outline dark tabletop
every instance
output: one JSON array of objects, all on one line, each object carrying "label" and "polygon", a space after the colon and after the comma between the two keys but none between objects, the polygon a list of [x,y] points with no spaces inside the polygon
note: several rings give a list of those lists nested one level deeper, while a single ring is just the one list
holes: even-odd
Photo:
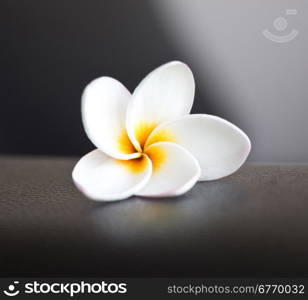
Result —
[{"label": "dark tabletop", "polygon": [[60,158],[0,157],[0,268],[1,276],[177,276],[185,277],[214,276],[284,276],[295,277],[308,276],[308,165],[246,165],[233,175],[218,181],[198,183],[192,190],[185,195],[177,198],[163,199],[154,199],[132,198],[124,201],[109,203],[92,202],[79,193],[74,186],[71,179],[71,171],[77,159]]}]

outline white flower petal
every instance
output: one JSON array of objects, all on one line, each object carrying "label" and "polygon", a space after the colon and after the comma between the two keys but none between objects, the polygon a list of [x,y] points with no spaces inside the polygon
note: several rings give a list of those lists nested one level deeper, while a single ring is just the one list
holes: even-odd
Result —
[{"label": "white flower petal", "polygon": [[150,146],[146,149],[146,155],[151,159],[153,167],[152,175],[149,181],[145,187],[137,192],[136,195],[151,197],[160,197],[177,196],[183,194],[193,187],[194,184],[198,181],[200,174],[200,168],[197,161],[187,150],[180,146],[172,143],[163,142],[161,143],[157,143]]},{"label": "white flower petal", "polygon": [[141,150],[146,138],[155,127],[162,122],[188,114],[190,112],[193,102],[195,87],[193,75],[188,66],[180,62],[174,61],[161,66],[153,71],[142,80],[135,90],[132,96],[132,100],[128,105],[126,125],[129,137],[137,149]]},{"label": "white flower petal", "polygon": [[109,77],[102,77],[92,81],[85,89],[82,96],[82,117],[85,130],[89,138],[96,147],[110,156],[120,159],[129,159],[141,156],[136,151],[129,139],[126,130],[125,123],[127,106],[131,98],[130,92],[118,81]]},{"label": "white flower petal", "polygon": [[152,171],[152,164],[148,157],[145,155],[139,158],[130,160],[117,160],[108,156],[99,150],[97,149],[81,158],[74,168],[72,175],[74,181],[79,190],[91,199],[101,201],[111,201],[124,199],[132,195],[140,189],[143,188],[150,178]]},{"label": "white flower petal", "polygon": [[245,161],[250,151],[251,146],[250,141],[246,134],[232,123],[218,117],[209,115],[199,115],[189,115],[161,125],[154,130],[148,139],[146,145],[162,141],[167,141],[177,143],[187,149],[199,162],[201,169],[201,175],[200,180],[212,180],[227,176],[236,171]]}]

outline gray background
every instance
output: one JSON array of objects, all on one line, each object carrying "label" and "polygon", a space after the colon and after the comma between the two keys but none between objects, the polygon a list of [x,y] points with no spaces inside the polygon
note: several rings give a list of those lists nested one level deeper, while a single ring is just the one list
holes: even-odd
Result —
[{"label": "gray background", "polygon": [[[184,57],[189,57],[193,62],[192,69],[198,72],[198,88],[211,95],[206,100],[211,105],[213,109],[246,130],[252,141],[252,151],[250,159],[254,161],[273,162],[308,162],[308,121],[307,117],[308,105],[307,73],[308,69],[308,58],[307,17],[308,1],[302,0],[273,0],[269,1],[255,0],[210,1],[196,0],[191,1],[179,0],[160,0],[153,2],[170,38],[179,50],[181,49]],[[283,44],[277,44],[266,39],[261,33],[264,29],[268,29],[273,33],[279,35],[287,34],[293,29],[299,30],[299,34],[293,41]],[[285,9],[297,9],[297,16],[287,16],[288,26],[284,32],[280,33],[273,28],[273,21],[280,16],[285,17]],[[199,103],[205,100],[197,99]]]},{"label": "gray background", "polygon": [[[90,151],[93,147],[84,134],[80,117],[80,97],[82,90],[87,83],[98,76],[109,75],[118,79],[132,90],[147,73],[161,64],[174,59],[182,60],[190,65],[196,77],[197,91],[193,112],[210,113],[226,118],[246,131],[252,141],[251,161],[264,162],[308,162],[307,115],[308,106],[307,97],[307,15],[308,1],[215,0],[211,1],[199,0],[111,1],[103,0],[78,1],[0,0],[0,7],[0,76],[1,84],[0,153],[13,154],[80,155]],[[266,28],[279,35],[288,33],[293,29],[299,30],[299,36],[289,43],[278,44],[265,39],[261,33]],[[278,33],[273,27],[272,21],[279,16],[285,16],[285,9],[298,9],[298,15],[287,17],[289,25],[285,32]]]}]

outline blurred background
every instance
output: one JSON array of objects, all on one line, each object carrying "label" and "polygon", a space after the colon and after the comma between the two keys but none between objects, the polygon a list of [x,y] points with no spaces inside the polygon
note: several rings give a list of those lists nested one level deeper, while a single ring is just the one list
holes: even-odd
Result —
[{"label": "blurred background", "polygon": [[[51,1],[31,0],[0,0],[0,75],[1,83],[0,154],[62,155],[82,155],[94,148],[87,138],[83,130],[80,113],[80,97],[84,86],[96,77],[107,75],[119,79],[131,92],[147,73],[162,64],[171,60],[185,61],[193,70],[196,82],[196,94],[193,112],[218,115],[229,120],[244,130],[250,137],[253,145],[250,160],[258,162],[308,162],[308,106],[307,77],[308,65],[307,16],[308,2],[304,0],[274,0],[270,1],[248,0],[97,0],[55,0]],[[299,34],[294,39],[285,43],[276,43],[264,37],[261,32],[266,29],[276,35],[284,37],[296,29]],[[286,13],[287,9],[297,10],[295,15]]]}]

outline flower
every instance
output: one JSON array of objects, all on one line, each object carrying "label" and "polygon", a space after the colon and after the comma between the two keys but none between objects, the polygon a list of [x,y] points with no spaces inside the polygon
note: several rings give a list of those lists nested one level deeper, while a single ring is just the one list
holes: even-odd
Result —
[{"label": "flower", "polygon": [[215,116],[203,114],[189,114],[193,103],[195,87],[193,75],[188,66],[182,62],[174,61],[163,65],[153,71],[143,79],[132,94],[118,81],[109,77],[101,77],[91,82],[85,89],[82,96],[82,119],[85,130],[89,138],[97,148],[80,159],[73,170],[72,177],[78,189],[88,197],[94,200],[103,200],[108,201],[124,199],[133,195],[152,197],[164,197],[181,195],[191,189],[197,181],[214,180],[227,176],[236,171],[245,161],[250,151],[250,141],[246,134],[230,122]]}]

